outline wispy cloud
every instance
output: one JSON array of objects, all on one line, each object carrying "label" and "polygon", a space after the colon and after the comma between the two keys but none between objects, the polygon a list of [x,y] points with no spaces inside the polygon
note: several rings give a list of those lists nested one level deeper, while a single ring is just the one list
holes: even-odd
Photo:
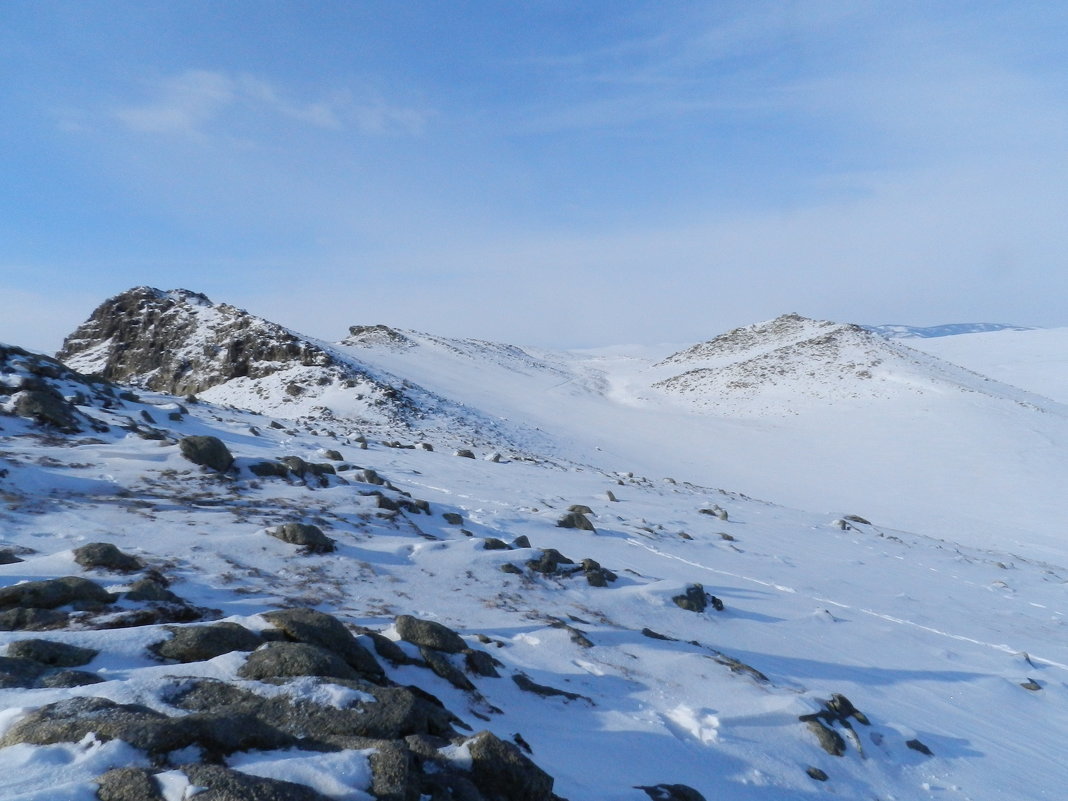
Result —
[{"label": "wispy cloud", "polygon": [[345,89],[333,92],[324,98],[305,100],[269,81],[253,75],[204,70],[191,70],[159,80],[149,86],[152,99],[146,102],[122,106],[114,112],[115,119],[134,132],[205,138],[223,127],[227,115],[244,114],[269,119],[282,119],[324,130],[354,130],[368,135],[417,134],[422,131],[430,115],[429,110],[390,103],[375,91]]}]

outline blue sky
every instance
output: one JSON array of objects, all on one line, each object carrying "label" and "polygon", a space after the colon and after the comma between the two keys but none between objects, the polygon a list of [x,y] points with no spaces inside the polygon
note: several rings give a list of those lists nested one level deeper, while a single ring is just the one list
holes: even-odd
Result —
[{"label": "blue sky", "polygon": [[834,2],[462,2],[102,1],[3,0],[0,17],[0,340],[49,351],[103,299],[137,284],[195,289],[324,339],[340,339],[351,324],[384,323],[441,333],[557,347],[693,341],[789,311],[852,323],[988,321],[1068,326],[1068,5],[1044,2]]}]

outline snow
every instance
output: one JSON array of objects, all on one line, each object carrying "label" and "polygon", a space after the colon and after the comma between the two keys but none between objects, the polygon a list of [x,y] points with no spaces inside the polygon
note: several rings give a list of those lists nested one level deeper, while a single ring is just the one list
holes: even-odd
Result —
[{"label": "snow", "polygon": [[[1068,425],[1063,358],[1066,328],[1048,331],[1001,331],[908,341],[951,365],[893,344],[894,360],[883,355],[878,391],[854,397],[822,374],[804,379],[811,393],[764,394],[760,413],[739,411],[752,394],[709,406],[666,391],[657,383],[710,361],[666,361],[678,348],[547,353],[401,331],[410,343],[338,344],[376,370],[403,378],[487,424],[479,457],[499,450],[501,462],[452,456],[458,437],[438,416],[405,436],[370,419],[316,418],[310,405],[272,430],[270,418],[211,402],[264,409],[251,386],[232,382],[190,408],[184,421],[157,424],[176,435],[213,434],[226,440],[241,465],[291,454],[316,462],[327,447],[431,504],[432,516],[378,511],[354,471],[343,471],[325,485],[237,474],[221,479],[184,461],[175,444],[142,439],[115,426],[122,415],[173,408],[174,399],[150,393],[116,411],[85,410],[114,426],[108,434],[46,437],[12,417],[0,417],[1,545],[29,549],[21,563],[0,566],[0,585],[69,573],[122,589],[138,577],[81,570],[70,553],[81,543],[107,540],[167,573],[177,594],[254,630],[265,628],[261,613],[280,606],[309,605],[393,636],[394,616],[407,613],[443,622],[501,662],[501,678],[472,677],[478,696],[457,689],[422,667],[385,665],[391,679],[426,688],[477,730],[485,727],[507,741],[519,732],[565,799],[644,800],[638,785],[685,783],[712,797],[762,801],[833,794],[843,798],[991,800],[1061,798],[1068,731],[1067,546],[1060,500],[1068,480]],[[145,648],[169,635],[159,625],[128,629],[0,633],[0,646],[36,635],[101,650],[88,669],[107,681],[73,689],[0,689],[0,729],[35,707],[72,695],[96,695],[171,712],[161,693],[189,676],[235,680],[243,653],[187,665],[158,664]],[[19,799],[94,798],[94,779],[113,766],[149,762],[122,742],[0,748],[0,796]],[[284,752],[237,753],[227,759],[235,770],[308,784],[334,799],[370,799],[367,752]],[[833,693],[843,693],[870,718],[840,758],[825,754],[797,716],[816,712]],[[502,564],[522,565],[546,548],[597,561],[620,578],[602,589],[574,577],[505,574]],[[317,521],[339,545],[335,553],[302,557],[263,531],[287,520]],[[331,683],[309,680],[288,685],[297,697],[343,707],[360,696]],[[689,613],[671,601],[695,581],[725,602],[724,612]],[[573,503],[589,504],[596,533],[557,528],[556,519]],[[585,698],[541,697],[520,689],[509,677],[518,673]],[[378,436],[431,440],[435,451],[383,447]],[[165,774],[168,799],[188,796],[188,780],[175,770]],[[509,542],[528,536],[531,549],[484,550],[486,536]],[[915,737],[933,750],[930,758],[905,746]],[[829,773],[824,785],[805,775],[809,765]],[[767,680],[731,666],[724,656],[759,670]],[[369,449],[357,449],[353,431],[368,434]],[[701,512],[715,505],[727,511],[726,521]],[[873,521],[833,525],[847,513]],[[461,513],[463,526],[447,524],[443,512]],[[566,625],[581,632],[593,645],[580,645]],[[245,681],[265,695],[280,689]]]}]

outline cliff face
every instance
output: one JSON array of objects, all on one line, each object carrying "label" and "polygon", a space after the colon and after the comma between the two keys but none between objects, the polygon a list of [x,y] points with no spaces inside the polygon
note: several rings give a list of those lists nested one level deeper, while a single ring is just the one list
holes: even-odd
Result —
[{"label": "cliff face", "polygon": [[56,358],[83,372],[99,374],[108,380],[172,394],[196,393],[239,377],[260,378],[290,367],[340,367],[336,360],[321,348],[283,328],[230,305],[212,303],[205,295],[184,290],[164,291],[148,287],[136,287],[104,302],[64,342]]}]

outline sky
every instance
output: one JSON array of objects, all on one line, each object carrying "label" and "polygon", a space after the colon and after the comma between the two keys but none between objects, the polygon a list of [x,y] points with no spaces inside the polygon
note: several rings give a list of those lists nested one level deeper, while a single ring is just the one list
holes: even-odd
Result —
[{"label": "sky", "polygon": [[870,0],[677,2],[413,0],[406,2],[243,0],[2,0],[0,18],[0,341],[51,352],[102,300],[137,285],[193,289],[325,340],[341,339],[351,324],[380,324],[545,347],[701,341],[731,328],[792,312],[843,322],[925,324],[986,321],[1038,326],[1068,326],[1068,4],[1040,2]]}]

